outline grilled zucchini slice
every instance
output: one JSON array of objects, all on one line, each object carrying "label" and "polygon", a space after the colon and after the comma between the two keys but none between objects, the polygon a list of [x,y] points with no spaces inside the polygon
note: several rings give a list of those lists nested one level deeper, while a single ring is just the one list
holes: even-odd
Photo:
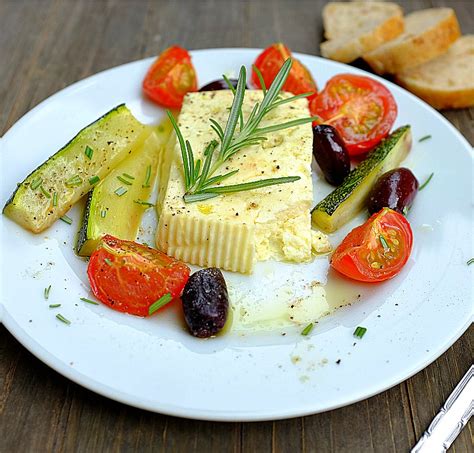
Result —
[{"label": "grilled zucchini slice", "polygon": [[97,182],[105,178],[115,166],[142,144],[150,132],[150,128],[140,123],[131,113],[125,105],[121,104],[81,130],[74,138],[31,173],[17,188],[5,205],[3,213],[23,227],[35,233],[41,232],[66,213],[74,203],[90,191]]},{"label": "grilled zucchini slice", "polygon": [[406,156],[411,148],[412,139],[410,126],[406,125],[399,128],[383,141],[372,151],[368,154],[367,158],[351,171],[340,185],[324,199],[316,205],[312,212],[312,222],[315,227],[327,233],[334,232],[358,214],[364,208],[366,200],[373,185],[381,174],[397,167]]}]

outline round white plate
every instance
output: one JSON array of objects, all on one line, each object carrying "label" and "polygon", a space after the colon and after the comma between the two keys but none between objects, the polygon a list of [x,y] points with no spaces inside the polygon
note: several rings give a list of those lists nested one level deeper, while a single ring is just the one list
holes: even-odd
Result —
[{"label": "round white plate", "polygon": [[[409,217],[415,237],[414,251],[408,264],[398,277],[384,284],[356,288],[363,294],[360,300],[321,319],[309,337],[300,336],[301,328],[279,328],[264,332],[234,331],[211,340],[199,340],[190,336],[179,321],[179,306],[151,319],[141,319],[115,312],[102,305],[94,306],[80,302],[79,297],[90,297],[85,271],[87,265],[72,253],[80,214],[79,207],[72,210],[73,226],[58,222],[42,234],[32,235],[1,215],[2,298],[1,320],[9,331],[33,354],[66,377],[100,394],[137,407],[172,415],[211,420],[263,420],[305,415],[338,407],[369,397],[402,381],[423,368],[445,351],[466,329],[472,318],[472,267],[465,264],[473,256],[472,217],[472,155],[470,146],[454,127],[427,105],[397,86],[383,80],[395,96],[399,109],[396,125],[412,124],[415,144],[406,163],[422,182],[434,171],[432,182],[418,195]],[[15,124],[1,140],[2,177],[1,202],[5,202],[17,183],[83,127],[119,103],[126,102],[137,117],[149,123],[156,121],[163,113],[141,95],[141,82],[152,58],[120,66],[85,79],[63,90],[40,104]],[[321,258],[306,267],[263,263],[254,277],[230,276],[229,283],[237,292],[248,283],[263,290],[270,302],[282,290],[279,272],[291,273],[294,287],[299,274],[302,286],[314,279],[326,279],[327,258]],[[201,85],[225,74],[237,73],[241,65],[250,66],[259,51],[254,49],[195,50],[192,55]],[[320,88],[332,76],[340,72],[364,73],[354,68],[311,56],[296,54],[312,72]],[[369,328],[360,342],[351,335],[358,324]],[[331,239],[335,245],[349,229],[362,221],[362,216]],[[58,311],[71,321],[70,326],[58,322],[54,316]],[[320,183],[317,197],[329,191],[329,187]],[[49,301],[44,300],[43,289],[52,285]],[[48,308],[48,303],[62,303],[58,310]],[[417,139],[429,134],[433,138],[419,143]]]}]

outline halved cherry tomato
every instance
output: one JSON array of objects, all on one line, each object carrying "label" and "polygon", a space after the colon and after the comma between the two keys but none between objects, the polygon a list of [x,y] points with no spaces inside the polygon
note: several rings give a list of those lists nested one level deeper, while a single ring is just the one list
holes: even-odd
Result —
[{"label": "halved cherry tomato", "polygon": [[172,46],[161,53],[157,59],[149,69],[143,83],[143,89],[147,96],[159,104],[166,107],[177,108],[181,107],[185,94],[197,90],[197,78],[196,73],[191,61],[191,58],[187,50],[177,46]]},{"label": "halved cherry tomato", "polygon": [[322,118],[317,124],[329,124],[335,127],[341,135],[351,156],[365,153],[379,143],[389,132],[397,116],[397,106],[395,100],[389,90],[382,84],[368,77],[349,74],[341,74],[335,76],[328,81],[324,90],[310,102],[311,114]]},{"label": "halved cherry tomato", "polygon": [[149,307],[163,296],[169,293],[173,299],[180,296],[190,274],[190,269],[186,264],[174,259],[159,251],[138,243],[118,239],[110,235],[105,235],[97,249],[91,255],[87,271],[92,290],[96,298],[105,304],[116,310],[139,316],[149,316]]},{"label": "halved cherry tomato", "polygon": [[[284,63],[288,58],[292,57],[291,51],[282,43],[275,43],[264,50],[257,58],[254,64],[260,71],[266,86],[268,89]],[[307,99],[312,99],[317,93],[317,86],[311,74],[305,66],[297,59],[293,58],[293,64],[287,79],[282,88],[283,91],[287,91],[296,94],[311,92],[315,93]],[[260,81],[254,69],[252,69],[252,81],[255,86],[261,88]]]},{"label": "halved cherry tomato", "polygon": [[403,215],[388,208],[384,208],[372,216],[362,225],[353,229],[336,249],[331,259],[331,266],[344,275],[355,280],[366,282],[380,282],[391,278],[399,273],[409,258],[412,249],[413,239],[412,231],[409,223]]}]

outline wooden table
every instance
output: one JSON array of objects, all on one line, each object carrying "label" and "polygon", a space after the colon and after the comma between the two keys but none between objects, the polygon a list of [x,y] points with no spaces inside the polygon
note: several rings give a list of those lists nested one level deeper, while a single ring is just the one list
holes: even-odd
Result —
[{"label": "wooden table", "polygon": [[[266,423],[215,423],[185,420],[141,411],[103,398],[69,381],[47,367],[22,347],[4,328],[0,325],[0,452],[78,451],[82,452],[127,451],[225,452],[232,451],[398,452],[409,451],[473,360],[474,331],[472,327],[439,359],[409,380],[377,396],[341,409],[308,417]],[[5,133],[21,116],[50,95],[76,81],[102,70],[130,61],[153,55],[174,42],[190,49],[216,47],[263,47],[279,39],[298,51],[317,55],[322,35],[321,10],[325,2],[316,0],[242,1],[207,0],[189,1],[118,1],[0,0],[0,134]],[[473,116],[474,109],[444,112],[445,116],[473,143],[474,139]],[[474,32],[474,9],[470,1],[449,2],[456,10],[464,33]],[[466,452],[472,447],[472,425],[456,441],[452,450]],[[440,1],[419,0],[402,3],[406,11],[449,3]]]}]

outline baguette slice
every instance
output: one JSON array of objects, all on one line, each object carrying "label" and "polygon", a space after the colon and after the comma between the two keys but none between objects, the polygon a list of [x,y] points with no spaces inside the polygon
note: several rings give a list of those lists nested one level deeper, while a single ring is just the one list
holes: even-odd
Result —
[{"label": "baguette slice", "polygon": [[460,28],[454,11],[450,8],[434,8],[414,12],[405,17],[405,32],[392,41],[363,56],[375,72],[380,74],[387,73],[398,73],[408,68],[422,64],[446,52],[460,35]]},{"label": "baguette slice", "polygon": [[375,2],[341,3],[335,2],[327,4],[323,11],[323,20],[325,31],[325,35],[329,40],[321,44],[321,53],[324,57],[343,62],[348,63],[373,50],[401,34],[404,30],[403,11],[399,6],[393,3]]},{"label": "baguette slice", "polygon": [[396,76],[399,83],[437,109],[474,107],[474,35],[466,35],[458,39],[448,50],[445,54],[424,64],[406,70]]}]

